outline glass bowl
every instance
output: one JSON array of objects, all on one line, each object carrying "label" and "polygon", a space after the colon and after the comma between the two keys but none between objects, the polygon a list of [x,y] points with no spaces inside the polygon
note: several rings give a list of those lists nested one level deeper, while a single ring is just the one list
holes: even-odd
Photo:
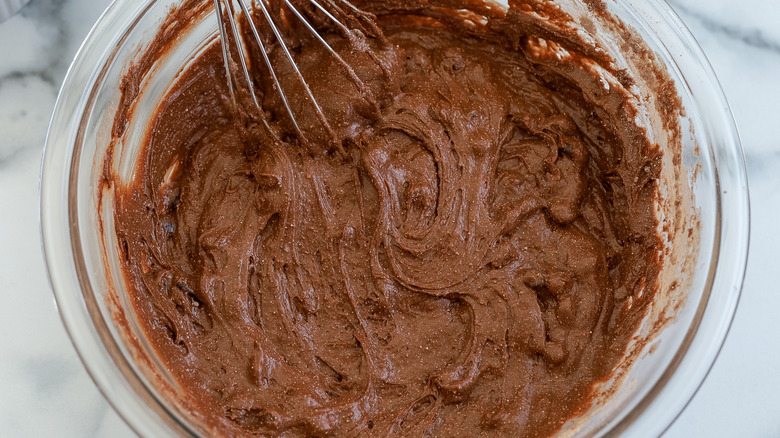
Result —
[{"label": "glass bowl", "polygon": [[[675,420],[698,389],[716,358],[729,329],[739,299],[748,251],[749,205],[746,172],[739,138],[728,104],[701,49],[671,8],[661,0],[606,0],[607,8],[626,25],[607,29],[589,19],[587,9],[579,2],[561,2],[574,18],[591,30],[585,33],[639,78],[643,76],[642,65],[625,56],[626,41],[637,35],[671,79],[684,109],[679,119],[680,138],[673,142],[653,120],[653,114],[663,110],[664,102],[652,93],[637,93],[648,135],[665,150],[658,213],[666,245],[658,295],[613,379],[600,385],[597,400],[589,411],[565,424],[559,436],[659,436]],[[177,0],[115,0],[97,22],[72,63],[56,103],[47,138],[41,172],[40,209],[42,236],[48,273],[62,320],[87,370],[108,401],[139,435],[149,437],[210,435],[193,414],[177,402],[177,383],[165,371],[135,319],[119,266],[113,227],[112,191],[101,182],[103,159],[111,138],[113,118],[119,103],[121,78],[144,47],[148,44]],[[135,103],[134,116],[115,153],[116,172],[121,178],[130,179],[148,119],[182,68],[205,47],[216,42],[216,21],[210,13],[191,22],[168,56],[158,62]]]}]

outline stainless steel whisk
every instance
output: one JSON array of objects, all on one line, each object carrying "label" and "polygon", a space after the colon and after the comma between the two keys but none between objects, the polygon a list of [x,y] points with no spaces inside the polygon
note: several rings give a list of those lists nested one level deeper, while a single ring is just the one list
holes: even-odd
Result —
[{"label": "stainless steel whisk", "polygon": [[[243,42],[244,35],[238,27],[236,8],[234,2],[238,2],[238,7],[247,19],[251,34],[260,49],[264,63],[270,74],[285,108],[300,140],[305,143],[307,140],[290,105],[289,98],[283,88],[269,55],[269,49],[262,39],[245,0],[213,0],[216,9],[225,68],[231,93],[236,100],[237,78],[233,75],[238,73],[231,69],[232,55],[230,48],[230,38],[237,43],[238,64],[254,104],[261,113],[262,110],[249,69],[243,48],[248,46]],[[360,43],[366,34],[381,35],[376,26],[365,13],[346,0],[302,0],[310,3],[338,28],[341,34],[354,45],[366,51],[366,46]],[[265,0],[251,0],[254,9],[259,8],[265,21],[303,88],[316,113],[317,118],[332,141],[337,137],[284,41],[279,27],[274,21]],[[367,100],[376,106],[371,91],[357,75],[353,69],[320,34],[299,9],[289,0],[278,0],[285,5],[339,63]],[[350,28],[343,21],[350,21]],[[327,8],[320,3],[327,4]]]}]

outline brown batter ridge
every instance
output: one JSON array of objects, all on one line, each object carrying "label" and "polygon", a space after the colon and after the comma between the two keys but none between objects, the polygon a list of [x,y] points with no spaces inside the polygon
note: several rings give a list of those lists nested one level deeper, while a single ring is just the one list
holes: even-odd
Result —
[{"label": "brown batter ridge", "polygon": [[[260,115],[243,97],[237,109],[228,90],[218,42],[184,70],[157,112],[132,184],[116,188],[115,222],[131,298],[141,323],[166,366],[188,393],[186,404],[206,418],[211,431],[226,436],[549,436],[591,405],[594,385],[610,376],[653,297],[659,269],[657,223],[654,213],[661,154],[634,121],[635,111],[622,89],[606,87],[591,67],[609,62],[565,27],[567,17],[548,2],[512,1],[507,11],[476,3],[441,1],[360,2],[377,27],[362,39],[347,41],[323,19],[312,18],[365,85],[361,86],[306,30],[292,20],[284,30],[303,74],[331,124],[331,133],[322,128],[277,49],[272,54],[308,142],[298,141],[277,93],[260,63],[253,68],[264,111]],[[142,56],[155,60],[166,47],[158,45]],[[119,111],[114,127],[126,125],[126,111]],[[478,14],[454,12],[467,5]]]}]

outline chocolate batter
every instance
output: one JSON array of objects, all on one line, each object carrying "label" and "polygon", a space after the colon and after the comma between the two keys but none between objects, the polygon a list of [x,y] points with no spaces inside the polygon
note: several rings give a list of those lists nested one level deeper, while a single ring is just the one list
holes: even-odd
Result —
[{"label": "chocolate batter", "polygon": [[[183,72],[156,115],[132,183],[116,188],[116,228],[132,299],[141,322],[166,366],[188,394],[184,403],[200,414],[211,432],[227,436],[480,436],[537,437],[553,435],[566,421],[589,408],[594,384],[610,376],[653,296],[659,265],[654,202],[661,155],[632,120],[636,114],[622,87],[605,85],[594,66],[630,85],[627,75],[609,70],[608,60],[561,26],[567,18],[552,4],[515,0],[506,12],[474,2],[475,14],[455,10],[467,2],[368,1],[358,4],[376,16],[353,16],[365,31],[348,39],[309,9],[312,20],[353,70],[349,72],[283,10],[287,41],[331,128],[323,127],[277,47],[272,55],[307,141],[297,136],[257,52],[251,58],[264,112],[258,113],[241,92],[236,106],[228,89],[218,42]],[[123,83],[126,103],[134,98],[142,77],[136,70]],[[129,115],[126,108],[117,115],[114,135],[119,137]],[[167,46],[160,42],[145,57],[160,56]],[[531,12],[550,17],[544,23]]]}]

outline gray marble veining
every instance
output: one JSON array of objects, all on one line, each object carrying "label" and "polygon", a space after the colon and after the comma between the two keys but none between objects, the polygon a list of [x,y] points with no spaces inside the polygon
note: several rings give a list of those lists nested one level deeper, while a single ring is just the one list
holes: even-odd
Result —
[{"label": "gray marble veining", "polygon": [[672,0],[667,2],[674,8],[677,13],[686,18],[689,23],[693,20],[697,21],[703,28],[712,33],[721,34],[728,38],[740,41],[746,45],[773,52],[780,57],[780,40],[775,39],[767,35],[762,28],[756,27],[751,23],[732,22],[719,14],[709,14],[699,11],[687,6],[685,2]]}]

